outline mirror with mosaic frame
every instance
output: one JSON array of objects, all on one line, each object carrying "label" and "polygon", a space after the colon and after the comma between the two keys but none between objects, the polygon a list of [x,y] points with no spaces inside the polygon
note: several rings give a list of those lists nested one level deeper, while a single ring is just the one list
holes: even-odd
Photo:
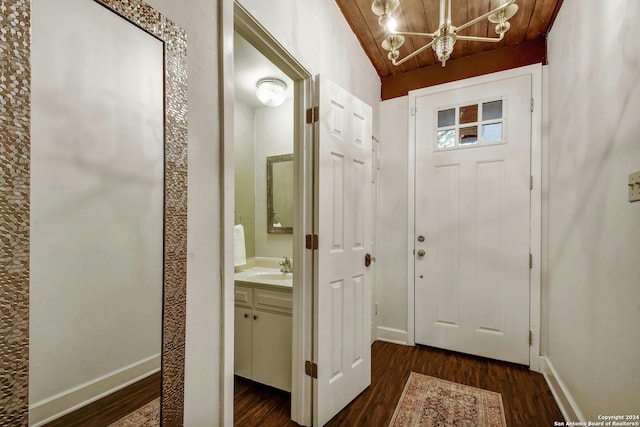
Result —
[{"label": "mirror with mosaic frame", "polygon": [[[0,425],[29,425],[29,345],[31,260],[31,239],[34,225],[31,221],[32,174],[31,143],[32,139],[31,118],[32,15],[34,2],[27,0],[3,0],[0,17],[7,31],[0,34],[1,76],[4,83],[0,85],[0,157],[4,171],[0,176],[0,221],[2,225],[2,237],[0,279]],[[161,42],[163,63],[159,65],[165,91],[161,96],[164,155],[160,165],[164,180],[161,186],[163,205],[160,221],[163,233],[160,242],[162,302],[161,377],[161,425],[181,425],[183,420],[184,372],[184,336],[186,309],[187,117],[187,44],[185,31],[140,0],[82,0],[100,5]]]}]

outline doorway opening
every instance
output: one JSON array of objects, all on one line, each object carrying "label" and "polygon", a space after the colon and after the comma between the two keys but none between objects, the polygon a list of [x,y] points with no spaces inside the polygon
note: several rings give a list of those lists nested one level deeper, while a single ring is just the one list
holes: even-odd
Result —
[{"label": "doorway opening", "polygon": [[[301,425],[310,425],[313,417],[319,426],[327,421],[370,384],[371,306],[372,263],[371,246],[372,160],[372,108],[328,79],[317,76],[312,82],[311,75],[239,5],[234,6],[234,30],[293,81],[293,177],[293,264],[294,270],[289,308],[291,317],[291,419]],[[233,409],[234,358],[233,325],[247,319],[259,322],[265,311],[282,316],[284,307],[274,307],[285,299],[282,294],[265,296],[265,289],[247,289],[238,287],[230,259],[234,253],[234,222],[244,218],[232,211],[234,203],[229,196],[234,189],[231,184],[225,184],[225,197],[225,286],[224,329],[225,355],[223,362],[225,375],[223,419],[228,420]],[[225,125],[225,169],[228,178],[234,170],[232,122]],[[282,228],[282,223],[274,220],[271,206],[264,212],[255,207],[256,215],[260,215],[274,228]],[[235,106],[232,97],[225,86],[225,105],[230,117]],[[252,336],[251,346],[262,344],[254,339],[256,322],[244,331]],[[269,304],[269,309],[256,313],[259,304]],[[283,154],[266,163],[277,166]],[[264,272],[274,277],[278,272]],[[261,179],[254,172],[254,180]]]},{"label": "doorway opening", "polygon": [[[224,340],[233,351],[225,351],[225,375],[232,376],[237,391],[256,390],[291,398],[286,410],[292,421],[309,426],[311,417],[311,378],[304,375],[304,360],[311,360],[311,290],[311,254],[305,253],[305,237],[312,225],[312,183],[310,154],[311,131],[305,124],[305,111],[310,100],[310,74],[287,53],[242,6],[236,3],[234,7],[234,58],[233,137],[225,143],[233,146],[233,160],[226,163],[227,171],[234,171],[235,185],[225,191],[234,191],[233,224],[230,213],[224,227],[233,228],[234,271],[225,278],[225,292],[235,298],[225,298],[225,318],[233,317],[234,327],[225,326],[225,334],[234,336]],[[258,101],[257,86],[260,80],[285,89],[281,105],[274,105],[274,99]],[[225,411],[231,411],[229,399]]]},{"label": "doorway opening", "polygon": [[[296,259],[293,255],[293,168],[294,164],[293,111],[293,81],[236,32],[234,38],[234,149],[235,171],[234,248],[234,288],[235,292],[234,323],[234,345],[235,405],[240,405],[238,389],[252,390],[253,383],[270,387],[259,388],[263,393],[291,392],[292,355],[292,318],[293,300],[292,293]],[[267,93],[268,99],[258,99],[260,82],[267,81],[280,85]],[[242,393],[243,399],[255,399],[255,394]]]}]

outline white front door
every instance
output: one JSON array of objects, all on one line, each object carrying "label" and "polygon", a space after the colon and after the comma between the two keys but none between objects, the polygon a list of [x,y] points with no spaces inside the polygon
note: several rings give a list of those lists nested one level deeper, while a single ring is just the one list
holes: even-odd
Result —
[{"label": "white front door", "polygon": [[372,108],[326,79],[317,77],[317,92],[319,99],[319,119],[314,128],[316,148],[316,182],[315,186],[316,226],[319,246],[316,255],[314,298],[314,354],[317,365],[317,379],[314,383],[314,425],[322,426],[371,384],[371,300],[372,286],[369,269],[365,264],[365,257],[371,251],[372,233]]},{"label": "white front door", "polygon": [[522,364],[529,365],[529,317],[530,189],[531,75],[512,78],[416,98],[415,267],[415,337],[416,343]]}]

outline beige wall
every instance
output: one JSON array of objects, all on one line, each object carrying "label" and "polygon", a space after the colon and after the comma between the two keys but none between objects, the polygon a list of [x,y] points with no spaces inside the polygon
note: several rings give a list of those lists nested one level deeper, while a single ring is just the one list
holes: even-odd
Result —
[{"label": "beige wall", "polygon": [[640,407],[640,340],[637,335],[640,322],[640,204],[627,202],[628,173],[640,170],[640,64],[640,39],[637,34],[637,18],[640,14],[640,3],[635,0],[619,0],[610,2],[565,0],[549,38],[549,103],[548,182],[548,293],[546,303],[548,307],[548,338],[546,354],[586,419],[596,421],[599,414],[637,414]]},{"label": "beige wall", "polygon": [[293,153],[293,101],[288,101],[278,107],[263,107],[255,110],[255,142],[256,162],[255,166],[256,188],[256,202],[255,207],[256,229],[256,257],[280,258],[284,256],[293,257],[293,243],[292,234],[279,234],[267,233],[267,202],[266,165],[267,157]]},{"label": "beige wall", "polygon": [[236,100],[234,112],[235,145],[235,210],[241,217],[245,232],[245,240],[247,257],[277,258],[293,256],[293,245],[292,234],[273,234],[267,232],[267,200],[266,167],[267,157],[293,153],[293,101],[288,101],[278,107],[265,107],[254,109]]},{"label": "beige wall", "polygon": [[255,222],[256,205],[255,152],[254,110],[240,101],[236,100],[234,111],[234,128],[235,184],[235,220],[240,222],[243,226],[245,233],[246,257],[251,258],[256,257],[255,242],[255,235],[256,231]]}]

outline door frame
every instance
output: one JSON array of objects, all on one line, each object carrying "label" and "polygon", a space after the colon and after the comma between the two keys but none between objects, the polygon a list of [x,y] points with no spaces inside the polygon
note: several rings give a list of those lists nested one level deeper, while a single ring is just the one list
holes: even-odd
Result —
[{"label": "door frame", "polygon": [[294,81],[294,200],[293,253],[296,266],[293,283],[291,419],[301,425],[312,425],[312,379],[304,374],[305,360],[312,360],[313,331],[312,327],[313,265],[312,251],[305,251],[305,234],[313,234],[313,140],[312,127],[306,124],[306,110],[312,106],[313,96],[313,82],[311,73],[301,64],[241,5],[235,0],[232,9],[223,6],[221,12],[223,24],[220,51],[222,67],[219,88],[223,99],[221,137],[223,143],[221,151],[221,179],[223,183],[223,214],[221,219],[222,237],[221,249],[223,261],[222,272],[222,297],[223,305],[221,313],[222,332],[221,343],[221,400],[220,425],[233,426],[234,384],[234,312],[235,302],[233,252],[234,198],[234,145],[233,32],[238,33]]},{"label": "door frame", "polygon": [[541,372],[540,356],[541,318],[541,241],[542,231],[541,227],[542,213],[542,122],[543,112],[542,63],[527,66],[421,89],[409,91],[408,114],[409,138],[407,163],[408,169],[408,226],[407,230],[408,242],[407,252],[408,256],[407,271],[408,282],[407,303],[407,326],[408,344],[415,345],[415,238],[415,187],[416,123],[415,114],[416,98],[521,76],[527,75],[531,76],[532,88],[531,94],[534,107],[531,118],[531,173],[533,177],[533,186],[530,196],[530,251],[533,263],[530,272],[530,293],[529,297],[530,311],[529,327],[532,335],[530,350],[530,370]]}]

